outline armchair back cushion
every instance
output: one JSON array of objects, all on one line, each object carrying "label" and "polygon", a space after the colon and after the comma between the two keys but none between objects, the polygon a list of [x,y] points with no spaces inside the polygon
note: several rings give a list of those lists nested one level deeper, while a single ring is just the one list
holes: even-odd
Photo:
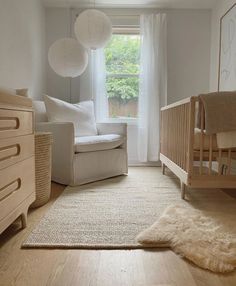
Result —
[{"label": "armchair back cushion", "polygon": [[72,122],[74,126],[75,136],[92,136],[97,135],[97,131],[94,112],[94,106],[92,101],[85,101],[75,104],[71,104],[67,102],[54,98],[45,95],[44,100],[46,108],[48,120],[51,122]]}]

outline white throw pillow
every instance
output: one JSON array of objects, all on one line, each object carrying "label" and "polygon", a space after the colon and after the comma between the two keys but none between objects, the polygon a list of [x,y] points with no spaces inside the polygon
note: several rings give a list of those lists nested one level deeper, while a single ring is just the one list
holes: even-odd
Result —
[{"label": "white throw pillow", "polygon": [[75,104],[71,104],[61,100],[51,97],[44,95],[44,99],[47,113],[48,120],[51,122],[73,122],[75,131],[75,136],[88,136],[97,135],[97,131],[94,113],[94,108],[93,101],[85,101]]}]

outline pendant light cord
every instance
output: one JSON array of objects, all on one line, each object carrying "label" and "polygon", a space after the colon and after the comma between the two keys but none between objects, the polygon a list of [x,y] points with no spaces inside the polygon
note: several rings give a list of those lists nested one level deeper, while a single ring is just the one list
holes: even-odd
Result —
[{"label": "pendant light cord", "polygon": [[[71,32],[71,12],[69,0],[66,0],[66,4],[68,8],[67,11],[67,21],[68,19],[67,28],[67,37],[71,38],[72,37]],[[69,98],[71,104],[72,102],[72,79],[73,78],[69,77]]]}]

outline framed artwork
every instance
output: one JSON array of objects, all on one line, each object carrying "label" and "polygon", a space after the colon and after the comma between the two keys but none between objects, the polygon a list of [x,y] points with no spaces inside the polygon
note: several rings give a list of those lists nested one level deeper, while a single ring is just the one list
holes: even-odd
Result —
[{"label": "framed artwork", "polygon": [[222,17],[220,21],[220,51],[219,64],[218,85],[218,91],[229,91],[236,90],[236,2]]}]

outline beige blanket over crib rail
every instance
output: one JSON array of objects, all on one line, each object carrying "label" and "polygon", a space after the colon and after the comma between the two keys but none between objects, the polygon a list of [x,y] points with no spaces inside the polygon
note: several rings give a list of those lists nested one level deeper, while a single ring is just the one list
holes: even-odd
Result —
[{"label": "beige blanket over crib rail", "polygon": [[205,130],[207,135],[216,134],[221,132],[234,131],[236,130],[236,91],[231,92],[217,92],[205,94],[201,94],[200,97],[201,101],[203,104],[205,112]]},{"label": "beige blanket over crib rail", "polygon": [[228,149],[229,148],[236,148],[236,131],[229,131],[227,132],[221,132],[216,134],[216,139],[218,148]]}]

